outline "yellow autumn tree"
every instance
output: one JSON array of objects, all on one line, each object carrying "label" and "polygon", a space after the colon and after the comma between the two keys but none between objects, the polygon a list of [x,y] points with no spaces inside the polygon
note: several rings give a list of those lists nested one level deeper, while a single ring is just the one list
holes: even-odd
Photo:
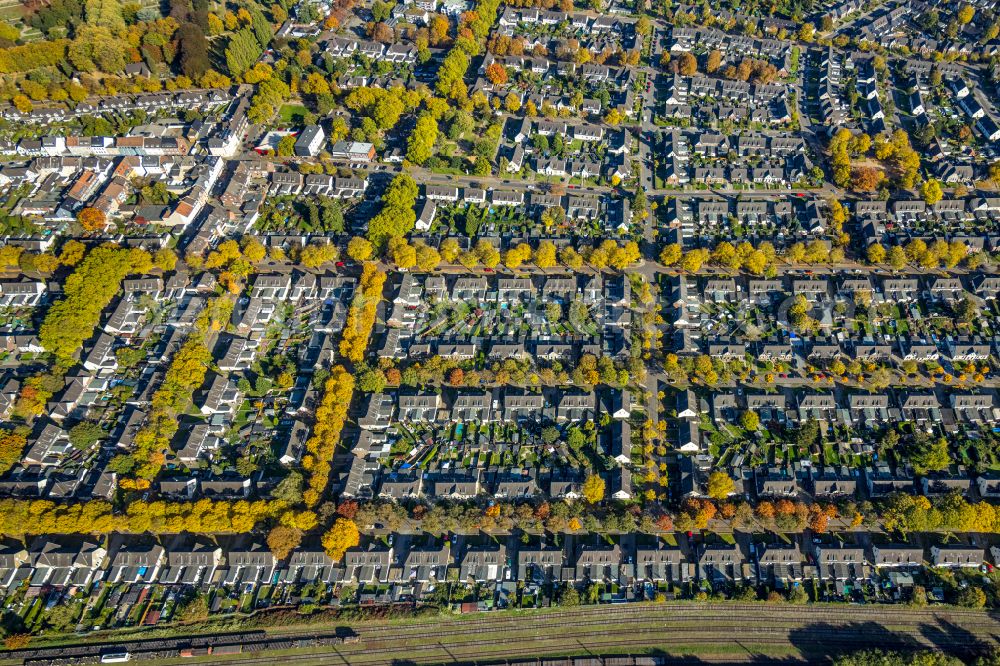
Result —
[{"label": "yellow autumn tree", "polygon": [[339,518],[322,537],[322,544],[326,552],[335,562],[342,559],[346,550],[359,544],[360,534],[357,526],[354,521],[346,518]]},{"label": "yellow autumn tree", "polygon": [[591,474],[586,479],[582,487],[582,494],[585,500],[589,503],[594,504],[603,500],[605,493],[605,481],[599,475]]}]

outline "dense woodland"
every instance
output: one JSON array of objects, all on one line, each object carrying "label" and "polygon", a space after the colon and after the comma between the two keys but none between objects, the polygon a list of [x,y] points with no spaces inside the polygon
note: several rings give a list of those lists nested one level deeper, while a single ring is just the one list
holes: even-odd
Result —
[{"label": "dense woodland", "polygon": [[[30,109],[34,103],[49,101],[77,103],[91,94],[114,94],[122,92],[153,92],[162,89],[181,89],[193,86],[225,88],[252,66],[273,37],[274,26],[287,18],[287,10],[280,2],[265,9],[252,1],[223,4],[210,11],[208,0],[171,0],[167,16],[161,16],[159,10],[117,0],[58,0],[36,8],[25,18],[25,23],[43,33],[44,39],[23,44],[18,29],[6,24],[0,30],[0,74],[7,74],[0,83],[0,99],[13,102],[20,110]],[[149,75],[121,78],[126,66],[141,63],[149,69]]]}]

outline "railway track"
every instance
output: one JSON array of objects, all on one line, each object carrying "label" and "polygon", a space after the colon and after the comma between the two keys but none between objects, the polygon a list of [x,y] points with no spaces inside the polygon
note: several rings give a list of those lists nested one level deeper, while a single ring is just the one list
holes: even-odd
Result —
[{"label": "railway track", "polygon": [[[735,618],[747,615],[750,626],[759,626],[763,621],[787,625],[791,622],[796,624],[825,622],[836,623],[869,621],[892,625],[903,625],[911,623],[944,622],[1000,633],[1000,623],[981,613],[948,609],[915,611],[893,606],[878,610],[853,607],[828,608],[812,606],[793,607],[757,604],[736,604],[729,606],[706,607],[693,605],[635,605],[618,608],[606,606],[548,613],[535,613],[487,614],[470,619],[443,619],[435,623],[436,632],[427,632],[427,622],[413,623],[360,623],[355,625],[365,640],[373,640],[383,635],[391,638],[428,636],[437,635],[442,627],[448,627],[458,631],[487,630],[491,633],[502,633],[506,631],[523,631],[524,619],[534,616],[541,622],[560,625],[562,620],[570,620],[566,624],[577,626],[584,624],[607,624],[614,621],[640,617],[645,618],[662,618],[675,622],[685,619],[708,624],[716,622],[732,626]],[[307,630],[300,633],[316,633]]]},{"label": "railway track", "polygon": [[20,657],[26,662],[50,659],[68,659],[98,655],[111,648],[118,648],[130,651],[144,650],[149,651],[175,649],[180,645],[187,647],[205,647],[215,644],[228,643],[232,644],[259,641],[267,638],[264,631],[246,631],[244,632],[223,632],[212,635],[191,635],[185,638],[137,639],[114,641],[105,641],[55,647],[28,649],[2,653],[2,657]]},{"label": "railway track", "polygon": [[[788,649],[800,639],[838,645],[844,635],[856,644],[882,645],[905,638],[910,644],[927,644],[931,635],[936,645],[968,650],[972,646],[996,643],[994,636],[1000,635],[1000,622],[982,612],[944,607],[916,610],[898,606],[863,606],[681,603],[583,607],[570,610],[508,612],[448,618],[356,622],[347,627],[294,627],[213,635],[97,643],[19,651],[3,655],[21,659],[26,666],[93,664],[110,648],[130,652],[135,660],[162,661],[190,655],[199,663],[255,663],[262,660],[260,653],[284,652],[283,660],[306,664],[322,655],[349,654],[351,664],[381,664],[401,657],[475,662],[487,655],[504,660],[509,655],[492,652],[531,645],[531,654],[562,652],[578,647],[621,650],[637,642],[667,647],[685,644],[733,643],[736,636],[756,644],[764,639]],[[627,636],[621,644],[606,642],[616,636]],[[360,646],[344,644],[356,640]],[[219,657],[228,648],[227,657]]]},{"label": "railway track", "polygon": [[[889,641],[895,636],[918,637],[936,625],[926,622],[918,624],[894,623],[893,627],[878,623],[859,621],[804,622],[799,619],[762,617],[734,623],[732,618],[717,618],[685,619],[653,617],[637,619],[621,626],[631,635],[672,637],[676,634],[688,635],[694,632],[709,633],[716,641],[723,640],[719,627],[723,627],[728,635],[743,636],[751,640],[764,636],[778,637],[787,644],[790,637],[795,635],[824,637],[849,635],[856,638],[876,636]],[[572,636],[594,637],[608,632],[608,623],[595,618],[587,622],[568,620],[545,624],[536,629],[529,627],[495,630],[487,627],[483,630],[463,629],[461,634],[453,633],[448,642],[449,648],[467,646],[476,648],[506,641],[496,638],[483,641],[477,637],[483,633],[493,636],[516,631],[520,640],[549,640],[537,635],[557,632],[559,637]],[[423,649],[422,641],[433,641],[441,638],[443,632],[450,631],[452,627],[444,626],[435,631],[427,631],[416,633],[401,633],[395,636],[375,636],[362,631],[360,637],[367,651],[382,649],[398,649],[399,641],[403,640],[414,649]],[[955,632],[949,644],[966,647],[971,641],[991,642],[996,623],[961,624],[961,632]]]},{"label": "railway track", "polygon": [[[719,629],[684,630],[679,632],[662,626],[630,629],[628,636],[597,636],[590,630],[565,631],[554,637],[526,641],[519,647],[513,648],[508,644],[474,638],[460,642],[451,641],[428,645],[408,645],[404,651],[397,645],[374,645],[364,641],[358,650],[338,649],[321,653],[283,655],[280,660],[297,664],[336,663],[338,657],[352,666],[390,666],[399,662],[404,652],[406,660],[413,663],[437,663],[444,661],[478,664],[493,664],[523,660],[530,656],[560,656],[583,653],[594,655],[629,652],[641,648],[655,648],[680,655],[699,646],[717,646],[727,643],[735,649],[727,654],[728,662],[741,651],[749,658],[786,651],[811,653],[810,647],[828,653],[868,646],[905,648],[920,644],[929,647],[933,644],[918,633],[900,633],[889,631],[843,631],[837,628],[808,630],[799,640],[792,642],[789,635],[796,629],[763,628],[736,639],[729,630],[723,636]],[[933,646],[967,654],[971,647],[965,637],[956,636],[950,641],[934,641]],[[215,663],[233,666],[256,666],[260,660],[251,658],[199,661],[208,664]]]},{"label": "railway track", "polygon": [[[822,649],[825,653],[868,646],[893,647],[934,646],[964,654],[976,649],[977,644],[993,644],[1000,624],[983,613],[950,609],[910,610],[895,606],[882,608],[840,607],[794,607],[758,604],[653,606],[603,607],[546,613],[493,614],[471,619],[444,619],[429,629],[427,623],[370,623],[356,625],[361,644],[280,657],[298,665],[342,660],[352,666],[387,666],[403,659],[415,663],[464,662],[472,664],[495,664],[525,660],[525,656],[562,655],[584,652],[589,654],[620,653],[642,646],[681,653],[702,647],[725,645],[753,656],[755,647],[769,652]],[[246,657],[206,662],[238,666],[256,664],[258,659]],[[614,631],[617,623],[624,633]],[[725,660],[733,660],[731,650]]]},{"label": "railway track", "polygon": [[[759,622],[735,625],[731,622],[727,623],[700,622],[696,621],[676,622],[667,624],[657,619],[644,620],[630,624],[627,630],[631,632],[661,630],[666,626],[674,630],[682,631],[694,629],[699,625],[706,626],[724,626],[734,633],[758,634],[766,632],[787,634],[794,631],[809,629],[807,624],[793,625],[779,620],[762,618]],[[510,631],[489,629],[479,632],[491,635],[496,641],[507,640],[506,634],[517,634],[516,638],[529,638],[540,632],[546,632],[554,630],[571,630],[585,628],[592,634],[598,634],[605,630],[607,625],[599,622],[583,623],[568,621],[563,623],[549,624],[537,630],[523,627]],[[441,630],[416,633],[401,633],[395,636],[371,636],[361,632],[362,642],[369,648],[398,646],[401,640],[412,646],[421,641],[432,641],[441,637]],[[989,640],[990,634],[987,627],[972,628],[965,626],[964,630],[978,639]],[[852,626],[837,622],[828,626],[850,630]],[[893,628],[875,624],[874,627],[882,627],[884,633],[891,633]],[[461,642],[461,639],[451,639],[452,643]]]}]

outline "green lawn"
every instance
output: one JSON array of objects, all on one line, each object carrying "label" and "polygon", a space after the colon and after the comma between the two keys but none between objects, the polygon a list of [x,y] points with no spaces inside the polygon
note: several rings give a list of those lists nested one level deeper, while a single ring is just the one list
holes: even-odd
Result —
[{"label": "green lawn", "polygon": [[430,169],[433,173],[443,175],[465,175],[465,171],[461,169],[457,168],[447,167],[442,166],[440,167],[435,167]]},{"label": "green lawn", "polygon": [[310,113],[308,109],[304,106],[295,104],[283,104],[279,110],[278,115],[283,123],[294,124],[301,124],[306,114]]}]

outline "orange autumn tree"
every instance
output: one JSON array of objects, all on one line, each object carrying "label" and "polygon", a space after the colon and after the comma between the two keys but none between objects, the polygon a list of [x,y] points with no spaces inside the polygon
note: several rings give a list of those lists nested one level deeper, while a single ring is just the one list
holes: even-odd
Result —
[{"label": "orange autumn tree", "polygon": [[860,166],[852,169],[851,174],[851,188],[857,191],[868,192],[876,190],[881,184],[885,177],[882,171],[878,168],[866,166]]},{"label": "orange autumn tree", "polygon": [[486,67],[485,73],[488,79],[495,85],[502,85],[506,83],[508,79],[507,71],[504,66],[495,62]]},{"label": "orange autumn tree", "polygon": [[77,220],[84,229],[89,232],[93,232],[101,230],[105,228],[107,220],[105,213],[99,209],[92,207],[85,207],[77,214]]}]

